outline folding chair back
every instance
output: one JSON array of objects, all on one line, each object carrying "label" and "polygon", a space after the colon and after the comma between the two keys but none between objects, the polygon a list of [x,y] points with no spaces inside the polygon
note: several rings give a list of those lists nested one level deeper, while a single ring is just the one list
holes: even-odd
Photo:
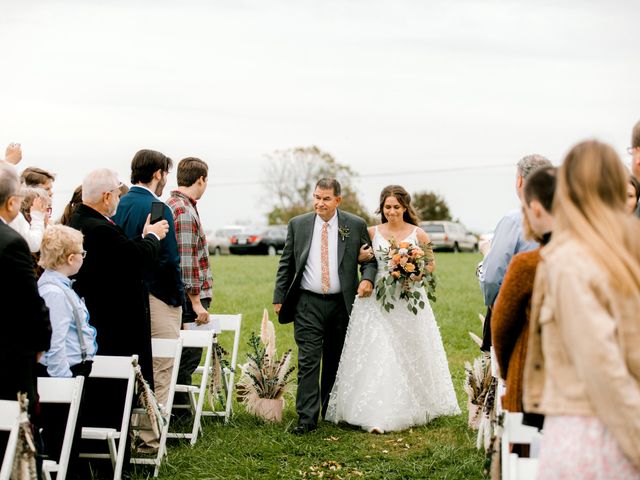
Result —
[{"label": "folding chair back", "polygon": [[38,392],[41,403],[69,404],[69,409],[62,446],[59,459],[57,463],[52,460],[45,460],[43,464],[43,472],[47,480],[51,480],[51,473],[56,472],[56,479],[64,479],[67,472],[80,405],[85,378],[82,376],[74,378],[52,378],[38,377]]},{"label": "folding chair back", "polygon": [[0,431],[4,431],[9,432],[9,435],[0,472],[0,480],[9,480],[11,475],[15,453],[17,445],[20,425],[20,407],[18,401],[0,400]]},{"label": "folding chair back", "polygon": [[[534,445],[540,442],[542,435],[536,427],[526,425],[522,424],[523,416],[522,412],[512,412],[504,411],[504,415],[503,430],[501,440],[501,467],[503,480],[520,480],[530,478],[534,478],[537,471],[537,459],[531,458],[521,458],[516,454],[510,452],[512,444]],[[532,473],[533,477],[529,477]]]},{"label": "folding chair back", "polygon": [[212,412],[206,411],[202,415],[213,416],[223,416],[226,424],[232,415],[233,391],[235,387],[235,372],[239,347],[240,335],[242,320],[242,314],[212,314],[210,317],[210,323],[217,326],[216,333],[229,332],[233,332],[234,337],[230,364],[229,368],[225,368],[223,374],[224,386],[226,390],[226,395],[225,410]]},{"label": "folding chair back", "polygon": [[183,347],[203,348],[205,352],[205,362],[204,369],[199,386],[189,385],[177,384],[174,391],[189,394],[190,405],[176,405],[175,408],[191,408],[193,415],[193,423],[191,433],[179,432],[168,432],[168,438],[189,438],[192,445],[196,443],[200,431],[201,433],[201,418],[210,370],[212,351],[214,339],[213,330],[181,330],[180,333]]},{"label": "folding chair back", "polygon": [[94,357],[90,377],[94,378],[117,379],[127,380],[127,386],[123,408],[122,419],[120,430],[116,430],[112,428],[82,427],[82,438],[90,440],[106,440],[109,446],[110,454],[92,453],[81,453],[80,458],[106,458],[111,459],[114,470],[114,479],[119,480],[121,476],[128,439],[128,433],[135,383],[135,370],[132,362],[137,359],[138,355],[126,356],[104,356],[98,355]]},{"label": "folding chair back", "polygon": [[159,468],[163,458],[166,453],[166,443],[177,380],[183,343],[182,339],[162,339],[152,338],[152,354],[153,358],[170,358],[174,359],[166,407],[166,413],[165,422],[160,435],[158,452],[155,458],[149,458],[131,457],[131,463],[136,464],[141,464],[154,465],[154,477],[158,477]]}]

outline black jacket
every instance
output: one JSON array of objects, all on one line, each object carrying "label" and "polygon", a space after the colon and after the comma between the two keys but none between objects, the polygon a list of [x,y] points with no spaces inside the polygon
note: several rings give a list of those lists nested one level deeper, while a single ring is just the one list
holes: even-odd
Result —
[{"label": "black jacket", "polygon": [[82,267],[76,276],[74,288],[79,295],[84,298],[90,315],[90,322],[97,330],[98,355],[125,355],[138,354],[141,368],[144,376],[153,388],[153,379],[150,320],[148,308],[148,293],[143,281],[145,271],[152,268],[159,252],[160,243],[154,235],[147,235],[144,239],[130,240],[121,229],[97,211],[81,203],[77,208],[70,220],[69,226],[80,230],[84,235],[84,248],[87,254]]},{"label": "black jacket", "polygon": [[35,390],[34,369],[36,361],[36,353],[48,350],[50,345],[51,331],[48,309],[38,292],[32,257],[27,244],[21,235],[0,220],[0,320],[2,331],[0,338],[0,399],[15,400],[18,389],[29,394],[31,408],[35,405]]}]

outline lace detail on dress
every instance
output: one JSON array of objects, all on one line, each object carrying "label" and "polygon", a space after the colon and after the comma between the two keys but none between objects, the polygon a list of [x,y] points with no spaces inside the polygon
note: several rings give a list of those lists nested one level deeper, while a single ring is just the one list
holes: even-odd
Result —
[{"label": "lace detail on dress", "polygon": [[[441,415],[460,414],[440,333],[426,295],[421,288],[426,306],[414,316],[402,304],[387,313],[373,296],[366,298],[356,298],[352,312],[335,384],[331,393],[326,419],[335,422],[343,421],[369,430],[375,426],[385,431],[401,430],[416,425],[422,425]],[[383,275],[385,263],[380,250],[388,248],[388,241],[381,235],[376,226],[372,244],[378,263],[378,276]],[[404,240],[417,244],[417,228]]]}]

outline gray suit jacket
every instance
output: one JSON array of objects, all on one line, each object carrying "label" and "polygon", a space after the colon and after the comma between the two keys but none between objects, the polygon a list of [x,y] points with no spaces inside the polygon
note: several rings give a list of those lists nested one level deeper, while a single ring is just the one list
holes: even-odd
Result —
[{"label": "gray suit jacket", "polygon": [[[273,300],[273,304],[282,304],[279,316],[279,323],[288,323],[293,322],[295,314],[295,308],[300,290],[300,284],[309,253],[313,232],[316,214],[312,212],[295,217],[289,221],[286,241],[277,272]],[[360,247],[364,244],[370,242],[365,221],[361,218],[352,214],[338,210],[338,227],[343,230],[348,229],[349,235],[343,239],[341,235],[338,236],[338,269],[342,293],[349,315],[356,295],[359,282],[358,273],[358,256]],[[362,280],[369,280],[374,284],[377,268],[375,259],[360,266]]]}]

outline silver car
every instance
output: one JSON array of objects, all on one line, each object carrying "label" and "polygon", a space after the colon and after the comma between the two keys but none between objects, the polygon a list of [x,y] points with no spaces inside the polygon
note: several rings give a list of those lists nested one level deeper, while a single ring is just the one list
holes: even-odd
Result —
[{"label": "silver car", "polygon": [[208,234],[207,235],[207,239],[209,254],[211,255],[230,254],[229,247],[231,237],[237,235],[245,230],[245,226],[233,225],[229,225],[216,230]]},{"label": "silver car", "polygon": [[457,222],[445,221],[427,221],[420,223],[420,226],[429,236],[433,245],[434,250],[448,250],[456,252],[463,251],[467,251],[474,252],[478,251],[478,240],[476,236],[467,231],[463,225]]}]

